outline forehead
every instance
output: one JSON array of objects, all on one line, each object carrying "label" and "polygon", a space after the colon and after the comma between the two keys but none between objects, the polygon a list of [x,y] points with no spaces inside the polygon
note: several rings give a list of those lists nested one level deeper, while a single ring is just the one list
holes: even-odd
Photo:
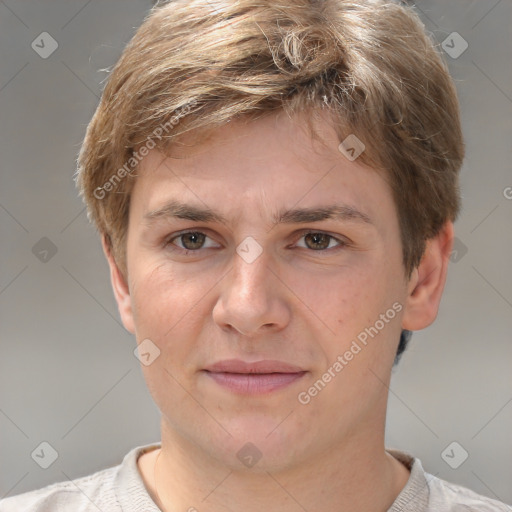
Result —
[{"label": "forehead", "polygon": [[209,134],[208,138],[197,143],[192,132],[183,137],[164,154],[153,149],[139,166],[137,181],[133,190],[133,202],[141,216],[145,216],[163,208],[170,199],[177,199],[225,213],[224,217],[239,215],[241,208],[247,213],[251,208],[256,217],[273,217],[292,207],[317,207],[341,203],[371,217],[384,205],[391,202],[391,191],[385,181],[376,171],[348,158],[338,149],[339,140],[329,121],[314,127],[320,138],[314,139],[301,117],[289,118],[284,113],[255,120],[235,120]]},{"label": "forehead", "polygon": [[[267,113],[258,118],[246,116],[231,120],[220,127],[205,129],[198,133],[192,130],[179,135],[164,153],[177,164],[179,160],[198,163],[205,160],[209,161],[213,158],[223,158],[228,155],[236,156],[246,162],[255,162],[273,159],[277,162],[295,160],[302,161],[303,167],[312,171],[319,169],[316,160],[320,163],[330,156],[334,160],[339,158],[340,154],[337,148],[339,144],[338,137],[331,125],[333,120],[329,113],[314,110],[314,116],[309,119],[306,113],[286,114],[283,110],[275,113]],[[148,168],[156,166],[154,160],[152,165],[142,165]],[[204,170],[205,166],[198,168]]]}]

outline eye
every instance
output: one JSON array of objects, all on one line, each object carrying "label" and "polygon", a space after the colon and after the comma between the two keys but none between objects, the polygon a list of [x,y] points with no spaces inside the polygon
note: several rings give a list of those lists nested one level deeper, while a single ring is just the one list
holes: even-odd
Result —
[{"label": "eye", "polygon": [[[207,247],[203,247],[205,239],[209,238],[205,233],[197,231],[188,231],[174,236],[166,241],[166,245],[174,245],[183,250],[188,251],[196,251],[203,248],[208,248],[215,247],[215,245]],[[176,240],[181,241],[181,246],[173,241]]]},{"label": "eye", "polygon": [[[212,240],[205,233],[198,231],[188,231],[174,235],[165,242],[166,247],[170,246],[171,250],[185,251],[185,253],[197,252],[201,249],[215,248],[217,247],[213,241],[208,245],[204,245],[207,239]],[[309,231],[302,234],[299,240],[304,239],[305,245],[296,244],[296,246],[315,251],[320,251],[324,252],[328,249],[342,248],[350,244],[345,241],[323,232],[313,231]]]},{"label": "eye", "polygon": [[326,233],[313,231],[309,231],[302,234],[301,239],[305,239],[305,246],[298,246],[317,251],[323,251],[327,249],[332,249],[331,242],[334,242],[338,244],[338,247],[343,247],[348,245],[348,243],[333,236]]}]

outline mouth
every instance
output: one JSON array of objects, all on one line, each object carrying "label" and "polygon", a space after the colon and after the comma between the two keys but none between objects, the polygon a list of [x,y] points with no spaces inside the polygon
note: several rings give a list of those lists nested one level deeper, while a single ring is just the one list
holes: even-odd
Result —
[{"label": "mouth", "polygon": [[301,368],[279,361],[266,360],[250,363],[234,359],[217,362],[202,371],[217,384],[230,391],[239,394],[251,395],[268,393],[282,389],[301,379],[307,372]]}]

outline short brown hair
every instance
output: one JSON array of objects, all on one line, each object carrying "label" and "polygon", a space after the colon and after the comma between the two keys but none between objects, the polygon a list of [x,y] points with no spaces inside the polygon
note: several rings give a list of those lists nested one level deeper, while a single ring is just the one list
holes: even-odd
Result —
[{"label": "short brown hair", "polygon": [[79,157],[77,181],[91,218],[109,243],[120,270],[126,273],[126,241],[130,196],[139,159],[138,148],[168,150],[184,131],[209,131],[236,117],[255,117],[282,110],[291,113],[328,109],[332,114],[333,124],[341,141],[353,133],[367,146],[359,161],[384,172],[390,184],[399,216],[405,270],[408,276],[421,260],[427,240],[437,234],[446,220],[455,220],[459,210],[458,172],[462,164],[464,152],[455,87],[444,62],[420,20],[411,8],[385,0],[175,0],[153,8],[126,48],[109,77],[99,105],[89,125]]}]

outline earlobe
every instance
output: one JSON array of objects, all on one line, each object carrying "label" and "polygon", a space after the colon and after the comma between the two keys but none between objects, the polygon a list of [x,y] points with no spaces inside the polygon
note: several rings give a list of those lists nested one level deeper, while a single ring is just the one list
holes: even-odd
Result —
[{"label": "earlobe", "polygon": [[454,231],[452,222],[448,221],[443,226],[437,235],[427,241],[426,250],[418,267],[413,272],[409,284],[409,288],[402,320],[402,328],[412,331],[420,330],[431,324],[436,318],[446,279],[449,260],[453,244]]},{"label": "earlobe", "polygon": [[102,242],[103,250],[108,262],[110,269],[111,282],[114,294],[122,321],[124,326],[130,333],[135,334],[135,329],[129,287],[127,281],[120,270],[116,262],[112,253],[110,244],[107,238],[107,235],[103,234],[102,237]]}]

